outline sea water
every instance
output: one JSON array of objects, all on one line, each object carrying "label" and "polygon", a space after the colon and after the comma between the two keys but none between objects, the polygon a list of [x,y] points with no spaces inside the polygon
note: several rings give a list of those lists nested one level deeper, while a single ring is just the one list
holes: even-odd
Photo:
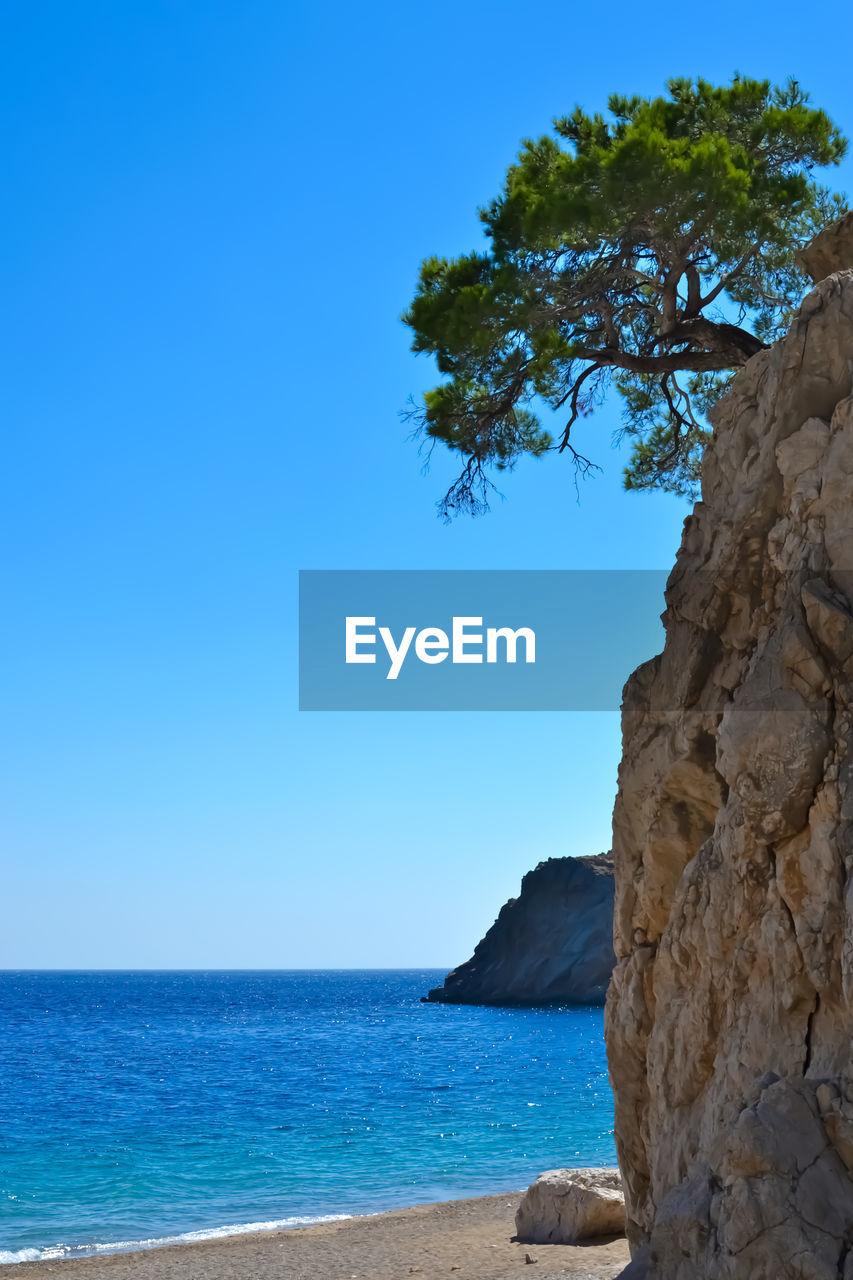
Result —
[{"label": "sea water", "polygon": [[511,1009],[424,1005],[419,997],[442,980],[445,971],[425,971],[151,972],[0,972],[0,1261],[66,1257],[317,1221],[425,1202],[520,1188],[546,1168],[616,1163],[600,1008]]}]

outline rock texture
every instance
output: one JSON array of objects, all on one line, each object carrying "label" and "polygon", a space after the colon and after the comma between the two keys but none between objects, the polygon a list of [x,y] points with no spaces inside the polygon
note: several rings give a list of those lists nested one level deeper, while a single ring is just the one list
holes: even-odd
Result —
[{"label": "rock texture", "polygon": [[853,210],[820,233],[799,255],[801,263],[814,282],[819,282],[836,271],[853,268]]},{"label": "rock texture", "polygon": [[588,1239],[625,1234],[625,1209],[619,1170],[606,1168],[577,1169],[561,1169],[544,1172],[526,1191],[516,1213],[517,1240],[527,1243],[550,1244],[574,1244]]},{"label": "rock texture", "polygon": [[[665,652],[635,672],[624,691],[621,782],[614,813],[616,965],[606,1015],[609,1062],[616,1103],[616,1134],[634,1262],[625,1276],[677,1280],[853,1280],[853,500],[853,270],[825,278],[806,298],[785,340],[751,358],[714,414],[714,438],[704,463],[703,498],[689,518],[666,594]],[[820,265],[853,266],[853,241],[836,234],[842,257],[833,262],[824,240]]]},{"label": "rock texture", "polygon": [[473,957],[450,973],[442,986],[429,991],[427,1001],[462,1004],[529,1004],[550,1003],[603,1004],[613,965],[613,868],[609,853],[588,858],[553,858],[541,863],[523,878],[520,896],[505,903],[495,923],[475,949]]}]

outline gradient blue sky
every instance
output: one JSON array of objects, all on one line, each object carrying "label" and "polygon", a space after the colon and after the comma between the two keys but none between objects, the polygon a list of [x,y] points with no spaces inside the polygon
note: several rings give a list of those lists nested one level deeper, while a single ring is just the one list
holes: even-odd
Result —
[{"label": "gradient blue sky", "polygon": [[600,108],[610,90],[656,93],[670,74],[797,76],[850,133],[853,129],[848,48],[838,29],[838,5],[659,4],[645,16],[631,3],[296,4],[264,0],[75,4],[7,0],[0,13],[0,87],[6,197],[1,204],[3,447],[0,468],[0,792],[4,967],[298,967],[450,965],[463,959],[527,869],[546,856],[607,848],[620,740],[616,714],[299,714],[296,709],[296,575],[299,568],[478,568],[665,567],[672,561],[686,507],[675,499],[624,494],[610,436],[619,419],[614,406],[585,425],[586,444],[606,469],[576,500],[569,467],[554,459],[522,466],[504,485],[508,499],[485,520],[442,526],[432,507],[450,473],[443,458],[425,479],[396,413],[409,393],[433,381],[430,363],[412,357],[400,317],[425,254],[462,252],[479,243],[475,208],[493,195],[523,136],[539,133],[576,102]]}]

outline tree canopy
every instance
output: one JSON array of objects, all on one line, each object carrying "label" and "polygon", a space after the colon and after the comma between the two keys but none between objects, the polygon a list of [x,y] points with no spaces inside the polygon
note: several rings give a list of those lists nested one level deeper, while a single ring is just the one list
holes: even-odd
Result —
[{"label": "tree canopy", "polygon": [[[444,379],[409,414],[430,448],[438,441],[464,456],[463,471],[439,505],[443,515],[487,510],[492,468],[509,469],[524,455],[566,450],[583,474],[595,465],[572,443],[572,428],[614,388],[624,400],[623,431],[634,440],[626,488],[660,488],[686,494],[693,492],[708,431],[703,415],[736,370],[786,326],[808,283],[795,252],[847,208],[842,198],[812,178],[813,168],[839,163],[847,143],[825,111],[814,109],[795,79],[781,86],[737,75],[727,87],[683,78],[667,81],[668,97],[610,96],[607,117],[577,108],[554,124],[555,134],[525,141],[498,197],[479,212],[491,248],[452,259],[430,257],[422,263],[416,295],[403,320],[414,331],[413,351],[431,353]],[[542,410],[560,413],[554,435],[541,422]]]}]

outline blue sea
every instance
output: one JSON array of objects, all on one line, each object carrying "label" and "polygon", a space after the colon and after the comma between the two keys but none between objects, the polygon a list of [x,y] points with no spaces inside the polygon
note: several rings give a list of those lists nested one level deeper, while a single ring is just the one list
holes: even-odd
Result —
[{"label": "blue sea", "polygon": [[547,1167],[615,1164],[601,1009],[474,1008],[422,1004],[419,997],[444,978],[444,971],[0,972],[0,1262],[68,1257],[379,1212],[389,1208],[523,1187]]}]

